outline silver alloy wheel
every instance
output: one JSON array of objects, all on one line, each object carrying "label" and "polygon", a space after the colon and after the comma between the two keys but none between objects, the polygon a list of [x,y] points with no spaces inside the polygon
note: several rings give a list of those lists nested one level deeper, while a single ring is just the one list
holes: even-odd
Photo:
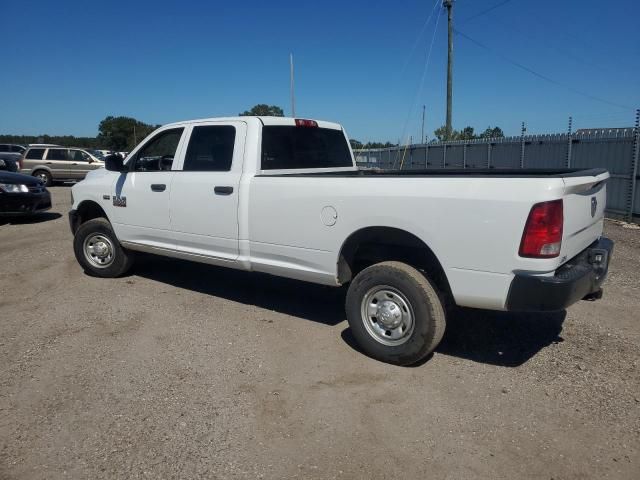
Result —
[{"label": "silver alloy wheel", "polygon": [[34,176],[39,179],[46,185],[48,181],[48,174],[44,171],[40,171]]},{"label": "silver alloy wheel", "polygon": [[398,290],[389,286],[375,286],[364,295],[361,305],[361,317],[367,332],[378,342],[388,346],[397,346],[407,342],[414,330],[414,312],[408,299]]},{"label": "silver alloy wheel", "polygon": [[99,268],[105,268],[113,263],[115,256],[115,250],[112,241],[104,235],[100,234],[92,234],[85,239],[83,246],[84,255],[88,262],[93,266]]}]

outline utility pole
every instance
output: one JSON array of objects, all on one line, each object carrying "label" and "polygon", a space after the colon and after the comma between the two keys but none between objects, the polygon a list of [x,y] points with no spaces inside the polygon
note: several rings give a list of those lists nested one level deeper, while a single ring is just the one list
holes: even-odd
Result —
[{"label": "utility pole", "polygon": [[422,121],[421,136],[420,143],[424,143],[425,141],[424,133],[425,123],[425,113],[426,107],[427,106],[423,105],[422,114]]},{"label": "utility pole", "polygon": [[447,9],[448,23],[448,46],[447,69],[447,93],[446,116],[446,128],[445,132],[446,140],[450,139],[452,132],[452,98],[453,54],[453,29],[452,16],[453,0],[443,0],[442,6]]},{"label": "utility pole", "polygon": [[292,117],[296,117],[295,110],[295,106],[294,83],[294,74],[293,55],[294,54],[290,53],[290,89],[291,103],[291,107]]}]

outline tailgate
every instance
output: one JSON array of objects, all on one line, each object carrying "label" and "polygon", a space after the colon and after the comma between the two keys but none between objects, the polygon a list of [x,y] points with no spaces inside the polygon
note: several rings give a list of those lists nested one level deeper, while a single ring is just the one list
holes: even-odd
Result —
[{"label": "tailgate", "polygon": [[606,205],[606,182],[609,177],[609,173],[605,172],[595,176],[588,176],[564,177],[565,191],[563,198],[564,214],[563,241],[562,239],[561,258],[565,261],[571,259],[600,237],[603,229],[604,212]]}]

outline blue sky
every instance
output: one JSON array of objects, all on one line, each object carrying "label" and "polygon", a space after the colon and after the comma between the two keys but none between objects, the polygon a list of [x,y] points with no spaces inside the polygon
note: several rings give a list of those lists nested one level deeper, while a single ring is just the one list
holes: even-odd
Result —
[{"label": "blue sky", "polygon": [[[427,105],[427,134],[444,123],[446,78],[446,18],[439,9],[424,28],[435,0],[361,1],[263,1],[226,2],[210,1],[154,2],[112,0],[105,2],[2,0],[0,12],[4,20],[0,56],[4,61],[0,83],[0,133],[96,135],[98,122],[107,115],[128,115],[153,124],[193,118],[234,115],[258,103],[278,104],[289,114],[289,51],[295,56],[297,116],[333,120],[344,124],[353,139],[386,141],[420,135],[421,105]],[[640,107],[640,39],[638,32],[640,1],[620,0],[614,5],[600,0],[456,0],[454,12],[455,27],[471,39],[455,36],[453,128],[470,125],[479,130],[498,124],[508,134],[519,134],[521,121],[526,121],[529,133],[564,132],[570,114],[577,128],[633,125],[634,109]],[[433,38],[433,48],[421,91],[420,86],[427,53]],[[552,81],[546,80],[508,62],[516,62]],[[474,18],[468,19],[500,3],[499,7]]]}]

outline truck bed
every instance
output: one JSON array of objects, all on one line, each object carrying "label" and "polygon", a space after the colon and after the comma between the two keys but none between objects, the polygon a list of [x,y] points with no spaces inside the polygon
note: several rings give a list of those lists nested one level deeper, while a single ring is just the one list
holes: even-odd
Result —
[{"label": "truck bed", "polygon": [[263,177],[310,177],[314,176],[321,177],[412,177],[466,177],[505,178],[550,178],[598,176],[606,172],[604,168],[584,169],[577,168],[559,169],[544,169],[540,168],[518,169],[494,169],[490,168],[478,169],[451,169],[447,168],[441,169],[421,169],[401,170],[372,168],[374,169],[362,169],[350,171],[328,172],[322,172],[263,174],[255,175]]}]

